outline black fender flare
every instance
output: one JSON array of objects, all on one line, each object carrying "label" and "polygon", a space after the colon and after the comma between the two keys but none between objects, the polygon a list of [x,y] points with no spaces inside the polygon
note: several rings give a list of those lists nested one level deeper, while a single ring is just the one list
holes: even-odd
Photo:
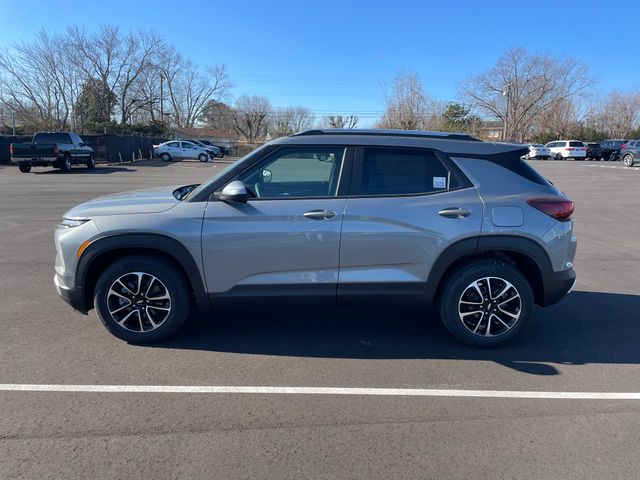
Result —
[{"label": "black fender flare", "polygon": [[548,255],[538,243],[528,238],[510,235],[488,235],[484,236],[462,239],[452,244],[441,253],[434,263],[428,275],[426,290],[426,298],[429,304],[433,304],[445,274],[455,263],[465,258],[471,259],[490,252],[514,252],[525,256],[533,261],[540,272],[543,283],[543,293],[546,275],[553,272],[552,265]]},{"label": "black fender flare", "polygon": [[205,311],[210,309],[211,305],[209,301],[200,271],[194,258],[184,245],[172,238],[161,234],[133,233],[131,234],[120,234],[101,237],[91,242],[80,257],[76,271],[76,284],[86,290],[86,283],[88,279],[88,275],[96,261],[104,254],[112,251],[129,249],[151,253],[158,252],[168,256],[182,267],[193,289],[197,304],[199,309]]}]

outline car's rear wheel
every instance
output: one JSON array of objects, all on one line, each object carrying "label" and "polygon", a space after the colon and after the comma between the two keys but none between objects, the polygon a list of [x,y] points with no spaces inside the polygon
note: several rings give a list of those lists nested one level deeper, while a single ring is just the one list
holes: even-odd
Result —
[{"label": "car's rear wheel", "polygon": [[180,328],[187,318],[189,309],[189,290],[187,282],[179,271],[169,263],[159,258],[137,255],[123,258],[110,265],[98,279],[94,293],[94,305],[99,318],[108,330],[118,338],[133,343],[144,343],[155,342],[168,338]]},{"label": "car's rear wheel", "polygon": [[625,156],[624,154],[623,161],[624,165],[628,167],[632,167],[634,164],[634,158],[632,154],[626,154]]},{"label": "car's rear wheel", "polygon": [[506,343],[519,333],[529,319],[533,305],[533,295],[530,285],[523,275],[513,266],[501,260],[484,260],[472,263],[462,267],[449,276],[441,296],[440,312],[445,328],[458,340],[469,345],[479,347],[494,347]]},{"label": "car's rear wheel", "polygon": [[162,161],[167,162],[171,161],[171,156],[170,154],[165,152],[166,153],[162,153],[160,158],[161,158]]},{"label": "car's rear wheel", "polygon": [[209,159],[207,154],[201,153],[198,157],[199,161],[203,163],[206,163]]},{"label": "car's rear wheel", "polygon": [[20,162],[18,165],[20,172],[25,173],[29,173],[31,170],[31,164],[28,162]]}]

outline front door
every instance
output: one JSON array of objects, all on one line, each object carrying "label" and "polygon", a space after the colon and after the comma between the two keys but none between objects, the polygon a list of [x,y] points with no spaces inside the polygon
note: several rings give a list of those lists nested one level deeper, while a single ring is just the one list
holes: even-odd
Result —
[{"label": "front door", "polygon": [[257,296],[266,298],[289,297],[303,298],[308,296],[335,302],[339,263],[340,231],[346,199],[338,196],[341,173],[345,164],[346,147],[284,147],[273,152],[234,178],[244,183],[250,195],[248,203],[227,203],[213,199],[209,201],[205,212],[202,235],[202,250],[207,288],[215,302],[228,297]]}]

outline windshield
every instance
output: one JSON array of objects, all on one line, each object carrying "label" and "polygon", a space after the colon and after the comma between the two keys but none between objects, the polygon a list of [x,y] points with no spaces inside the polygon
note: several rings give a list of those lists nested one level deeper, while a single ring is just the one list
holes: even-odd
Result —
[{"label": "windshield", "polygon": [[258,148],[259,149],[254,150],[236,162],[230,164],[225,168],[213,176],[196,188],[191,191],[188,195],[184,197],[184,200],[188,200],[192,197],[203,191],[207,190],[222,176],[229,170],[239,163],[246,159],[246,158],[255,154],[259,154],[261,151],[265,150],[271,146],[269,144],[265,144]]}]

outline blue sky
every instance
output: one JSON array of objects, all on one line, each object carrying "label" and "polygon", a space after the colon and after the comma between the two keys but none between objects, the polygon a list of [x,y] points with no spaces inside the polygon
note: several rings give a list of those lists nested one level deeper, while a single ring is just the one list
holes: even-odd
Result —
[{"label": "blue sky", "polygon": [[[432,96],[445,100],[456,100],[460,80],[489,69],[504,50],[512,46],[522,46],[531,50],[572,57],[588,63],[600,90],[627,90],[640,87],[640,1],[634,1],[483,1],[337,1],[214,1],[186,0],[167,2],[112,0],[108,2],[65,1],[1,0],[4,21],[0,33],[0,46],[7,46],[18,40],[30,40],[35,32],[44,27],[59,31],[72,22],[92,28],[101,23],[115,24],[126,30],[140,27],[157,29],[185,55],[202,64],[226,63],[230,69],[234,97],[246,93],[268,96],[274,106],[306,105],[320,116],[326,113],[359,114],[362,127],[372,123],[384,108],[384,85],[401,69],[418,72]],[[630,28],[623,28],[628,18]]]}]

